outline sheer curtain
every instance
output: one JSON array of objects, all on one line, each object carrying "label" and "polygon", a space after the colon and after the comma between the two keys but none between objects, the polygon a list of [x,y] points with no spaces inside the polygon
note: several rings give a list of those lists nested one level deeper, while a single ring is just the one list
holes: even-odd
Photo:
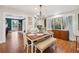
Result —
[{"label": "sheer curtain", "polygon": [[68,16],[67,19],[67,24],[69,32],[69,38],[72,39],[74,38],[73,27],[72,16]]}]

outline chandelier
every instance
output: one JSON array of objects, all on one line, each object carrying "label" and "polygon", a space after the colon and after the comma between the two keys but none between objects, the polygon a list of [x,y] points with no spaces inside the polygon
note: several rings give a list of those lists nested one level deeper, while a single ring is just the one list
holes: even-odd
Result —
[{"label": "chandelier", "polygon": [[44,20],[45,19],[45,15],[44,14],[45,10],[43,6],[44,5],[39,5],[39,14],[37,11],[38,15],[37,13],[35,18],[38,20]]},{"label": "chandelier", "polygon": [[39,32],[43,32],[42,31],[44,27],[44,23],[45,17],[43,13],[44,9],[43,11],[43,5],[39,5],[39,13],[40,14],[36,15],[36,19],[35,22],[36,20],[35,25],[39,30]]}]

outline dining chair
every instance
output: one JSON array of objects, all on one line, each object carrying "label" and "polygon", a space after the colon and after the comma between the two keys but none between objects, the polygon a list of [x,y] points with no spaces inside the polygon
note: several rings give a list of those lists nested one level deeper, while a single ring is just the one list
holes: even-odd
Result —
[{"label": "dining chair", "polygon": [[28,52],[29,49],[28,49],[30,45],[28,42],[27,37],[25,32],[23,32],[23,36],[24,42],[24,49],[27,48],[27,54]]},{"label": "dining chair", "polygon": [[49,32],[49,33],[51,36],[52,38],[54,34],[53,32]]},{"label": "dining chair", "polygon": [[[24,49],[27,48],[27,54],[28,52],[29,48],[28,50],[29,46],[31,46],[31,45],[28,40],[29,39],[31,39],[27,37],[25,32],[23,32],[23,36],[24,42]],[[40,41],[36,42],[34,42],[34,48],[35,46],[35,45],[39,43]]]},{"label": "dining chair", "polygon": [[53,44],[55,44],[56,38],[50,37],[52,38],[49,38],[41,42],[36,45],[35,46],[35,54],[37,49],[40,50],[41,53],[44,53],[42,52]]}]

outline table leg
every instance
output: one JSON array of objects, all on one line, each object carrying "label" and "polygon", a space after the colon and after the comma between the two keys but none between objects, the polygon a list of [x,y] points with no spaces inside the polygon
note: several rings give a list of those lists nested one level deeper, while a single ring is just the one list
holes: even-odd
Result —
[{"label": "table leg", "polygon": [[33,53],[33,42],[31,42],[31,53]]}]

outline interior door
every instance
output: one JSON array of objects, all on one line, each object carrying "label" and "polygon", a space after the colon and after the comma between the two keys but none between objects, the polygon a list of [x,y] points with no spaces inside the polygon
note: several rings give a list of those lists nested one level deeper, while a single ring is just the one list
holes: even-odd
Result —
[{"label": "interior door", "polygon": [[9,31],[11,31],[11,19],[10,18],[6,18],[6,21],[8,25]]}]

